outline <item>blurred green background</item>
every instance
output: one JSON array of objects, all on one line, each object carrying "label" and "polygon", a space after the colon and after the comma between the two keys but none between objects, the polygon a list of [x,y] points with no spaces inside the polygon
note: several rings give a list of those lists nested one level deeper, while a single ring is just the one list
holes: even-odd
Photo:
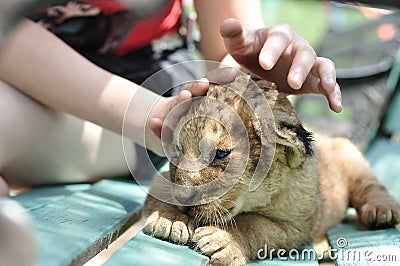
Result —
[{"label": "blurred green background", "polygon": [[289,25],[300,35],[307,40],[314,48],[318,48],[319,44],[328,30],[342,30],[348,28],[349,26],[364,22],[368,20],[368,18],[358,10],[349,6],[331,2],[324,1],[300,0],[262,0],[262,6],[265,24],[271,26],[278,23],[285,23]]}]

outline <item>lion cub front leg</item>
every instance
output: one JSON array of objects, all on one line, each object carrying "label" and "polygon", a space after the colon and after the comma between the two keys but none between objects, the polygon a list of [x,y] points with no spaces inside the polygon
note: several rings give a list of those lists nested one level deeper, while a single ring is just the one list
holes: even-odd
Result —
[{"label": "lion cub front leg", "polygon": [[297,248],[310,241],[311,237],[310,233],[311,229],[311,225],[307,227],[306,223],[303,223],[304,227],[302,232],[291,225],[284,223],[275,222],[263,216],[249,213],[240,215],[235,218],[235,222],[222,227],[212,226],[206,226],[197,228],[194,233],[193,240],[202,253],[208,255],[211,259],[211,265],[244,265],[250,260],[258,259],[259,255],[269,254],[271,249],[286,249]]},{"label": "lion cub front leg", "polygon": [[174,243],[185,244],[191,239],[194,229],[192,220],[185,214],[180,211],[177,206],[163,202],[153,197],[152,195],[157,195],[157,184],[153,184],[142,211],[142,215],[145,220],[144,232],[151,235]]},{"label": "lion cub front leg", "polygon": [[212,266],[221,265],[245,265],[247,261],[246,255],[243,249],[234,233],[229,232],[233,230],[227,230],[214,226],[206,226],[204,227],[200,227],[195,230],[193,238],[193,242],[195,243],[197,248],[204,254],[211,258],[210,262]]},{"label": "lion cub front leg", "polygon": [[[144,232],[151,235],[174,243],[185,244],[190,240],[193,233],[193,227],[191,221],[188,216],[182,213],[178,210],[176,206],[170,205],[162,202],[150,196],[149,195],[142,213],[145,219]],[[159,206],[156,208],[152,208],[146,207],[146,205],[155,205]]]},{"label": "lion cub front leg", "polygon": [[351,200],[352,205],[357,209],[361,222],[370,227],[371,228],[384,228],[393,226],[400,223],[400,204],[390,195],[386,189],[375,177],[369,169],[366,169],[365,176],[357,180],[354,183],[352,187]]},{"label": "lion cub front leg", "polygon": [[350,195],[350,201],[353,207],[357,209],[361,222],[370,227],[371,228],[381,228],[390,227],[400,222],[400,205],[395,198],[391,196],[383,185],[378,181],[365,158],[350,141],[341,139],[341,158],[346,158],[347,160],[342,169],[349,185]]}]

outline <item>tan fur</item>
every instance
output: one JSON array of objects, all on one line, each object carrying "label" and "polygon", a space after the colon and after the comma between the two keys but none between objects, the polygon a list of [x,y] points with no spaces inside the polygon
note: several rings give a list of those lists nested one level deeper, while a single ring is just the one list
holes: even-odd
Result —
[{"label": "tan fur", "polygon": [[[211,265],[243,265],[249,260],[256,259],[258,250],[264,247],[289,250],[310,242],[313,238],[323,236],[327,229],[341,222],[349,205],[353,205],[358,211],[361,221],[371,227],[384,227],[391,226],[400,221],[400,207],[373,175],[368,164],[356,147],[348,139],[338,138],[330,138],[314,135],[315,142],[311,140],[311,135],[301,125],[295,112],[284,94],[278,92],[274,84],[263,80],[256,80],[257,85],[261,87],[271,109],[275,120],[274,125],[261,123],[259,118],[268,113],[257,100],[256,89],[250,77],[239,77],[228,86],[233,88],[234,92],[219,85],[211,85],[207,97],[193,106],[178,124],[179,131],[174,136],[173,145],[177,145],[176,153],[173,157],[177,166],[171,163],[171,171],[163,176],[176,184],[187,186],[189,189],[177,189],[160,182],[161,178],[155,181],[146,202],[143,213],[146,220],[145,231],[157,237],[183,244],[194,242],[201,252],[211,257]],[[265,158],[271,158],[272,163],[261,184],[253,191],[249,191],[249,185],[263,147],[268,152],[262,163],[267,163]],[[180,206],[160,201],[158,195],[170,195],[181,201],[187,199],[197,200],[202,203],[196,206]],[[211,202],[205,202],[208,195],[224,188],[242,169],[240,180],[228,191]],[[240,116],[240,121],[233,117],[229,110],[222,108],[210,99],[217,99],[231,107]],[[230,155],[225,158],[218,160],[209,157],[215,154],[216,149],[226,151],[232,149]],[[214,181],[213,186],[199,193],[189,188]],[[194,161],[208,162],[206,167],[196,170],[187,169]],[[236,129],[240,122],[244,124],[248,137]],[[246,157],[246,141],[249,141],[249,158]],[[210,142],[199,142],[206,138]],[[180,152],[189,160],[184,160]],[[243,98],[250,99],[246,104]],[[276,144],[276,150],[271,149]]]}]

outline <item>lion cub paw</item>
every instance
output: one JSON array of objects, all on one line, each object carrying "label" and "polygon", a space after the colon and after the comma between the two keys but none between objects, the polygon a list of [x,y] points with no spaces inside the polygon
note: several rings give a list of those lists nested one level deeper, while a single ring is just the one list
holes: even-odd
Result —
[{"label": "lion cub paw", "polygon": [[193,242],[195,242],[198,249],[204,254],[210,256],[211,260],[210,262],[212,266],[219,265],[246,265],[246,258],[238,243],[234,240],[231,234],[219,228],[211,226],[207,226],[205,227],[200,227],[195,230],[193,237]]},{"label": "lion cub paw", "polygon": [[396,225],[398,223],[400,223],[400,204],[390,197],[386,197],[382,198],[377,198],[364,204],[359,211],[360,218],[362,222],[370,227],[375,228],[384,228]]},{"label": "lion cub paw", "polygon": [[186,215],[182,214],[176,214],[174,215],[170,213],[168,214],[162,215],[157,211],[155,211],[146,219],[145,224],[143,231],[146,233],[156,237],[164,239],[174,243],[185,244],[187,243],[193,234],[193,227],[189,219]]}]

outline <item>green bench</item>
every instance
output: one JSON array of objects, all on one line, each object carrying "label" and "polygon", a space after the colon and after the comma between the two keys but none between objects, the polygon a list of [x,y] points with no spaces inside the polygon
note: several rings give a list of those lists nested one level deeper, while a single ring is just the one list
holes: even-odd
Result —
[{"label": "green bench", "polygon": [[106,179],[93,184],[78,184],[37,188],[28,191],[12,198],[29,211],[34,222],[34,236],[36,240],[38,250],[37,265],[81,265],[107,247],[133,224],[140,219],[140,211],[147,193],[135,183],[125,180],[112,180]]}]

